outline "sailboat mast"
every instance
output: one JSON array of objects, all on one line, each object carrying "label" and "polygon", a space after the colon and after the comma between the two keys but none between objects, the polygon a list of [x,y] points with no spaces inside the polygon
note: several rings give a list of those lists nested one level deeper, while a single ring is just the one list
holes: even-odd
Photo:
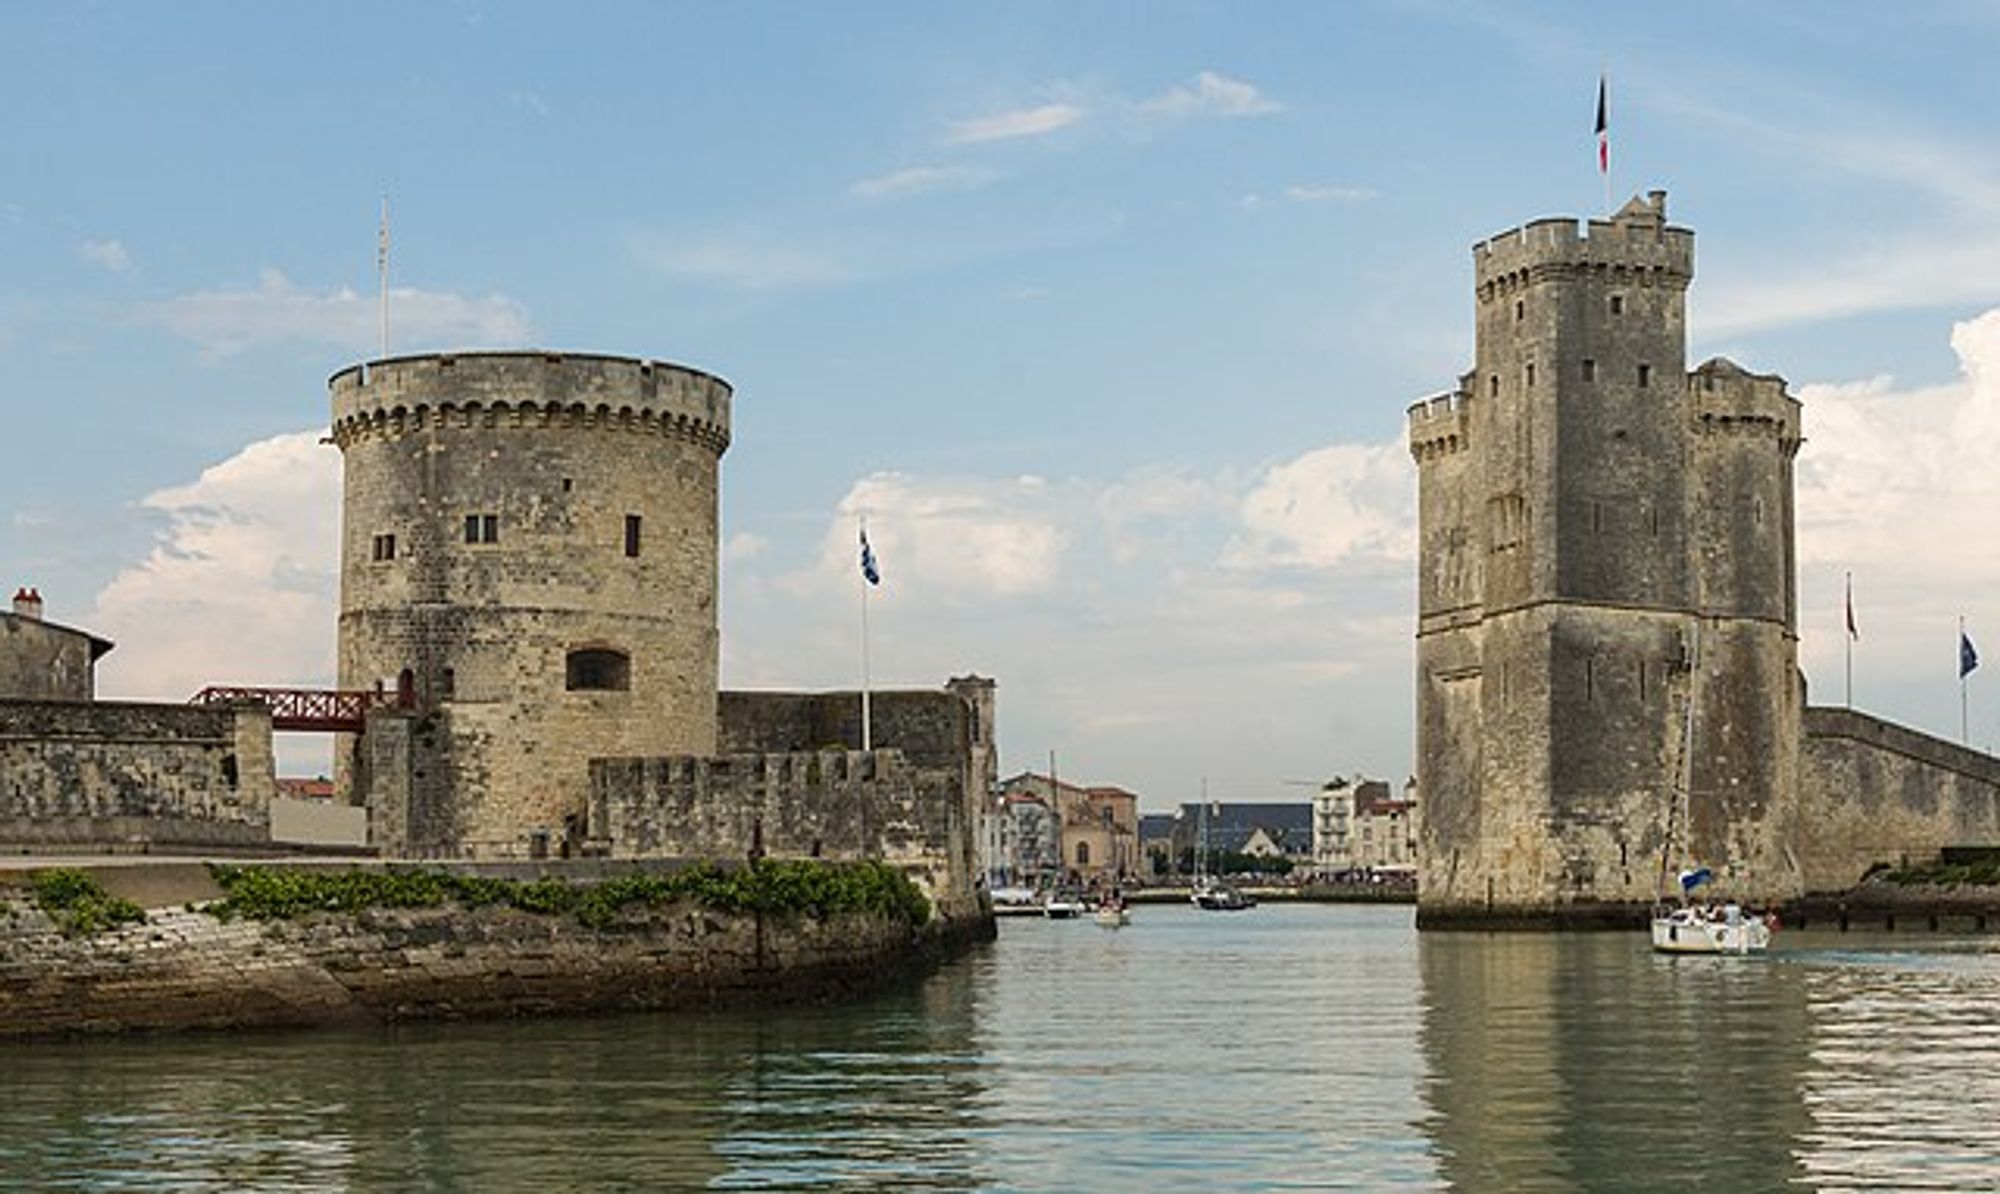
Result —
[{"label": "sailboat mast", "polygon": [[1670,865],[1670,858],[1679,834],[1688,834],[1691,812],[1692,761],[1700,659],[1700,618],[1698,614],[1691,619],[1689,645],[1689,673],[1676,806],[1670,807],[1668,829],[1662,852],[1660,888],[1663,894]]}]

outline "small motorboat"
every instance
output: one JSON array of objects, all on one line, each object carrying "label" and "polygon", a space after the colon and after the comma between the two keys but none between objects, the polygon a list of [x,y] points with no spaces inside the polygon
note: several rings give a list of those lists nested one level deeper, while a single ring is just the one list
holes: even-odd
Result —
[{"label": "small motorboat", "polygon": [[1215,881],[1208,881],[1197,885],[1191,897],[1192,902],[1199,908],[1212,911],[1236,911],[1247,910],[1255,907],[1255,900],[1232,886]]},{"label": "small motorboat", "polygon": [[1082,900],[1073,895],[1064,893],[1051,893],[1042,904],[1043,915],[1049,919],[1074,919],[1082,916],[1087,909]]}]

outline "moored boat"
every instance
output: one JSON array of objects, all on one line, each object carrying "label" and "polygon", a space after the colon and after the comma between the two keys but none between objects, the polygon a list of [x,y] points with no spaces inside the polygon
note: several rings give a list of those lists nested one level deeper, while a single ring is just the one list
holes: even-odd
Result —
[{"label": "moored boat", "polygon": [[1688,905],[1657,911],[1651,921],[1652,947],[1657,952],[1676,954],[1747,954],[1761,952],[1768,948],[1773,933],[1770,918],[1749,913],[1735,903],[1718,906]]},{"label": "moored boat", "polygon": [[1218,911],[1239,911],[1255,908],[1255,900],[1237,889],[1226,884],[1211,880],[1197,884],[1190,899],[1196,906],[1205,910]]}]

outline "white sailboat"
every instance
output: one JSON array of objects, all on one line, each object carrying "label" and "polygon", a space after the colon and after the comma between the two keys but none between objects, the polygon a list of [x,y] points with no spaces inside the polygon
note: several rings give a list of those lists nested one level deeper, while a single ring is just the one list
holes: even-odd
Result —
[{"label": "white sailboat", "polygon": [[[1770,944],[1774,919],[1751,913],[1733,901],[1716,904],[1695,901],[1694,893],[1714,878],[1707,866],[1691,865],[1678,871],[1679,901],[1676,906],[1661,899],[1654,907],[1650,928],[1652,949],[1657,952],[1673,954],[1747,954],[1765,951]],[[1696,685],[1699,675],[1699,620],[1692,627],[1690,642],[1690,671],[1677,809],[1671,810],[1666,843],[1662,855],[1661,878],[1663,887],[1671,855],[1689,823],[1690,814]]]}]

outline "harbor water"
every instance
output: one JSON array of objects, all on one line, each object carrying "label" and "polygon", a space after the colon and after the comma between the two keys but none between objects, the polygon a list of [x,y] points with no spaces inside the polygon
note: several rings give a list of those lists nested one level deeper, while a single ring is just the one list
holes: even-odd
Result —
[{"label": "harbor water", "polygon": [[0,1046],[0,1187],[96,1190],[976,1189],[981,1190],[1567,1190],[1986,1189],[2000,1187],[2000,940],[1919,934],[1782,933],[1771,954],[1749,958],[1657,958],[1638,934],[1416,934],[1408,907],[1269,905],[1240,914],[1146,905],[1123,930],[1081,921],[1004,920],[998,942],[906,989],[857,1006],[703,1015],[644,1015],[319,1032],[142,1037]]}]

